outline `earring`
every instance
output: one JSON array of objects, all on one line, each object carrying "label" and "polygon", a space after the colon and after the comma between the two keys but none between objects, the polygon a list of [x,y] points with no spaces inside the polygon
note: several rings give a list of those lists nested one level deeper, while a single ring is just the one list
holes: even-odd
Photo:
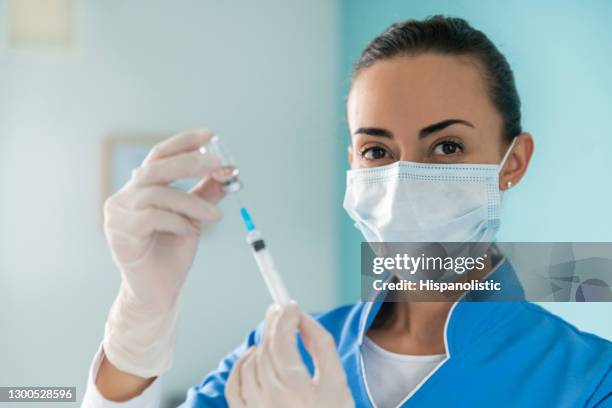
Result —
[{"label": "earring", "polygon": [[507,189],[513,188],[512,187],[513,185],[511,181],[507,181]]}]

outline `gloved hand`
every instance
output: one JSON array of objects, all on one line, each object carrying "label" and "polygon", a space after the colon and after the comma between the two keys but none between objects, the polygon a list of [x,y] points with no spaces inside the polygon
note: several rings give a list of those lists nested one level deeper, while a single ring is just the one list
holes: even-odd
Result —
[{"label": "gloved hand", "polygon": [[[355,406],[351,393],[347,385],[345,373],[336,350],[333,337],[314,319],[300,311],[294,303],[286,306],[273,305],[269,308],[266,316],[263,341],[260,346],[251,348],[234,364],[225,391],[226,398],[231,408],[256,407],[289,407],[302,408],[327,407],[342,408]],[[312,357],[315,365],[315,375],[312,379],[298,351],[296,333],[299,329],[305,345]]]},{"label": "gloved hand", "polygon": [[[218,157],[200,153],[199,148],[210,140],[212,133],[206,129],[179,134],[155,146],[138,169],[133,170],[131,179],[122,189],[107,200],[104,207],[104,228],[114,261],[121,273],[122,280],[119,293],[112,307],[106,323],[103,346],[106,357],[119,370],[145,378],[157,376],[170,367],[174,350],[178,312],[177,303],[180,291],[194,257],[202,223],[212,223],[220,220],[222,213],[214,204],[223,197],[222,183],[210,175],[221,171]],[[185,178],[203,179],[192,191],[186,193],[167,186],[173,181]]]}]

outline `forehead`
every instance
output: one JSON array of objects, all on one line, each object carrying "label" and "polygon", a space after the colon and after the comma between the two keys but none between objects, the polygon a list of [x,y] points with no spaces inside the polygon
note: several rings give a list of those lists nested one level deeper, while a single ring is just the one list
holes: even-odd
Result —
[{"label": "forehead", "polygon": [[484,126],[500,120],[487,95],[486,85],[477,61],[471,57],[461,56],[452,56],[426,53],[414,56],[402,56],[376,62],[358,74],[354,81],[349,96],[347,110],[349,124],[352,129],[356,126],[416,127],[449,118],[461,118]]}]

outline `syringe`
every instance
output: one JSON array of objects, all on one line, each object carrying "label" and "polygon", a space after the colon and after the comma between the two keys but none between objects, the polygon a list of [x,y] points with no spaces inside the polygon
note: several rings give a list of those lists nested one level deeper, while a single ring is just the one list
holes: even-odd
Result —
[{"label": "syringe", "polygon": [[217,135],[214,135],[208,143],[200,148],[201,154],[207,154],[209,153],[218,157],[222,167],[212,175],[223,184],[223,190],[227,193],[233,193],[241,208],[240,211],[247,229],[247,241],[252,249],[254,257],[274,302],[281,305],[287,304],[291,301],[279,274],[276,269],[270,253],[267,248],[260,232],[256,230],[248,212],[242,205],[237,193],[242,189],[242,184],[238,177],[239,174],[238,169],[230,155],[228,150]]},{"label": "syringe", "polygon": [[272,257],[264,241],[261,233],[256,229],[246,208],[241,208],[240,212],[248,233],[246,237],[247,243],[252,247],[252,252],[262,276],[275,303],[281,305],[286,305],[291,301],[283,282],[278,272],[275,267]]}]

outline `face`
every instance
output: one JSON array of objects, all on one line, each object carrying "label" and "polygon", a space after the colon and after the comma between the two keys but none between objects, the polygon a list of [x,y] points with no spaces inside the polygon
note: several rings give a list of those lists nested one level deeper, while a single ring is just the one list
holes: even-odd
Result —
[{"label": "face", "polygon": [[[398,160],[426,163],[468,163],[499,164],[510,143],[502,137],[502,118],[491,102],[478,64],[473,58],[462,56],[449,56],[425,53],[417,56],[403,56],[377,62],[359,73],[355,79],[348,100],[347,115],[351,138],[349,161],[352,168],[374,167],[390,164]],[[509,180],[513,186],[521,179],[527,167],[533,148],[532,137],[524,132],[519,137],[500,175],[500,189],[506,189]]]}]

